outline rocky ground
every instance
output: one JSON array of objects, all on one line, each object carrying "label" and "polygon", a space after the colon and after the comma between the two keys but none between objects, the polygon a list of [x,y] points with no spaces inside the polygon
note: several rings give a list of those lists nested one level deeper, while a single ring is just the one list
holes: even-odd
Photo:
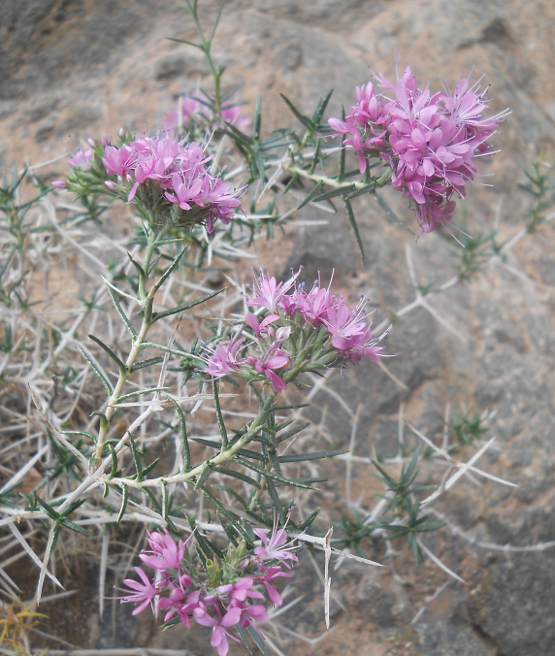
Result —
[{"label": "rocky ground", "polygon": [[[337,446],[349,445],[353,418],[358,411],[356,456],[395,455],[399,408],[408,420],[429,436],[440,431],[446,404],[495,411],[490,432],[498,441],[481,463],[489,471],[519,484],[514,491],[487,481],[480,489],[465,481],[437,507],[449,519],[450,527],[430,536],[426,544],[466,581],[465,585],[452,581],[431,562],[417,569],[406,552],[394,560],[398,576],[345,562],[333,575],[332,631],[315,645],[292,638],[281,650],[287,654],[473,656],[549,656],[555,653],[555,550],[508,552],[473,545],[468,541],[529,546],[555,540],[553,483],[555,479],[554,390],[555,234],[547,224],[509,251],[506,260],[492,259],[479,275],[430,300],[433,311],[450,325],[450,331],[422,307],[397,320],[388,341],[389,352],[399,354],[385,364],[394,378],[373,366],[362,366],[331,378],[327,387],[341,395],[344,405],[325,389],[316,396],[311,415]],[[242,98],[251,103],[262,92],[265,130],[292,122],[278,93],[282,92],[307,111],[328,88],[335,88],[330,116],[352,100],[355,86],[366,82],[372,70],[394,76],[393,58],[397,48],[400,66],[410,63],[415,74],[437,89],[439,76],[454,87],[461,74],[486,75],[497,112],[509,105],[513,112],[496,138],[502,152],[485,165],[495,188],[474,187],[467,202],[467,226],[474,236],[487,233],[498,219],[501,241],[514,235],[523,224],[530,201],[515,185],[523,177],[518,164],[531,162],[539,145],[551,149],[555,141],[555,5],[547,0],[341,0],[229,0],[214,47],[217,60],[227,66],[227,87],[240,86]],[[195,38],[186,13],[171,2],[148,0],[6,0],[0,4],[0,166],[48,161],[78,146],[85,137],[114,132],[123,125],[137,131],[158,127],[180,92],[209,82],[205,63],[194,49],[168,41],[166,37]],[[260,247],[260,263],[281,274],[302,263],[309,281],[320,271],[324,280],[336,269],[336,284],[353,300],[365,293],[376,306],[378,322],[414,299],[415,292],[408,277],[405,245],[409,248],[420,282],[440,284],[452,277],[461,249],[437,233],[415,240],[387,222],[380,209],[362,200],[357,208],[368,263],[363,271],[344,215],[331,218],[326,226],[292,228],[270,248]],[[138,622],[116,604],[99,620],[94,604],[94,583],[90,596],[52,612],[48,630],[74,645],[99,647],[142,646],[185,648],[197,656],[212,653],[205,636],[175,629],[162,634],[145,618]],[[295,578],[304,595],[303,602],[280,618],[288,629],[315,639],[324,633],[322,584],[310,559],[306,555]],[[323,489],[318,502],[336,522],[343,499],[345,465],[333,462],[326,473],[340,481]],[[352,498],[371,508],[376,485],[365,465],[355,465],[352,474]],[[66,170],[61,160],[36,171],[50,180]],[[94,560],[88,569],[82,564],[75,585],[95,580]],[[217,4],[208,0],[199,2],[209,23]],[[308,218],[329,218],[310,208]]]}]

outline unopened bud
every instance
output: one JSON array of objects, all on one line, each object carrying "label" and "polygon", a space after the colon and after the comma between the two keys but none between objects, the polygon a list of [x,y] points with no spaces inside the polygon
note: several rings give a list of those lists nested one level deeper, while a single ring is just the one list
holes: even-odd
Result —
[{"label": "unopened bud", "polygon": [[291,333],[291,329],[290,325],[285,327],[281,327],[277,329],[276,334],[276,341],[280,342],[280,343],[288,339]]}]

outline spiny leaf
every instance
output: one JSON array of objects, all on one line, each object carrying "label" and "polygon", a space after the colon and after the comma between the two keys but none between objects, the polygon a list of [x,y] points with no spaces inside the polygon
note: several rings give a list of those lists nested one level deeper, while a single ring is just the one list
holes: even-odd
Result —
[{"label": "spiny leaf", "polygon": [[327,94],[324,99],[320,98],[319,102],[313,114],[312,119],[313,124],[319,125],[326,108],[333,93],[333,87]]},{"label": "spiny leaf", "polygon": [[259,482],[247,475],[237,471],[230,468],[226,468],[218,466],[214,466],[213,471],[232,477],[247,483],[257,489],[260,487]]},{"label": "spiny leaf", "polygon": [[318,196],[320,191],[324,185],[323,181],[319,180],[315,186],[310,192],[297,207],[297,211],[301,209],[309,203],[313,201],[317,195]]},{"label": "spiny leaf", "polygon": [[308,117],[304,116],[292,103],[284,94],[280,93],[280,95],[287,105],[292,112],[300,122],[312,132],[315,130],[315,127]]},{"label": "spiny leaf", "polygon": [[121,483],[122,496],[122,500],[118,516],[116,521],[119,523],[122,519],[124,515],[127,506],[128,498],[128,489],[126,483]]},{"label": "spiny leaf", "polygon": [[186,425],[186,421],[184,413],[180,406],[173,398],[168,395],[164,395],[170,404],[173,406],[177,413],[179,418],[179,425],[182,443],[183,457],[183,471],[188,471],[190,467],[190,453]]},{"label": "spiny leaf", "polygon": [[314,198],[313,201],[316,202],[328,200],[333,198],[347,194],[355,188],[353,183],[337,188],[335,188],[320,195]]},{"label": "spiny leaf", "polygon": [[131,372],[135,372],[139,370],[161,362],[164,360],[164,356],[154,356],[156,357],[149,358],[135,363],[131,368]]},{"label": "spiny leaf", "polygon": [[136,339],[137,334],[123,310],[119,302],[116,297],[112,288],[109,284],[106,284],[106,288],[112,302],[121,320],[125,327],[131,335],[132,339]]},{"label": "spiny leaf", "polygon": [[156,291],[160,288],[177,267],[182,257],[187,250],[187,246],[184,246],[180,252],[170,265],[162,275],[158,281],[154,286]]},{"label": "spiny leaf", "polygon": [[89,365],[100,380],[110,397],[113,393],[113,389],[109,382],[105,377],[98,369],[86,354],[82,348],[78,347],[78,349],[85,360]]},{"label": "spiny leaf", "polygon": [[116,364],[121,373],[125,373],[127,371],[127,367],[117,355],[105,344],[98,338],[93,335],[89,334],[88,337],[102,348]]},{"label": "spiny leaf", "polygon": [[310,426],[311,422],[303,422],[295,428],[288,431],[280,435],[277,435],[277,442],[280,443],[286,440],[302,431],[309,426]]},{"label": "spiny leaf", "polygon": [[280,463],[289,462],[299,462],[311,460],[327,458],[348,453],[348,450],[330,450],[328,451],[321,451],[286,455],[282,456],[278,456],[278,460]]},{"label": "spiny leaf", "polygon": [[364,251],[361,238],[352,208],[350,201],[345,197],[343,199],[346,208],[347,216],[349,221],[358,246],[362,262],[363,268],[365,265],[365,260]]},{"label": "spiny leaf", "polygon": [[398,217],[378,194],[375,190],[372,194],[378,203],[385,211],[388,215],[404,229],[413,235],[416,233],[404,222]]},{"label": "spiny leaf", "polygon": [[198,305],[203,303],[216,296],[223,292],[226,289],[224,288],[217,291],[190,302],[182,305],[175,308],[169,309],[165,311],[159,312],[153,314],[153,322],[154,322],[162,318],[186,311]]},{"label": "spiny leaf", "polygon": [[283,478],[271,472],[260,468],[245,460],[236,456],[232,459],[247,468],[260,474],[265,477],[269,477],[279,482],[287,485],[291,485],[307,489],[312,489],[311,487],[303,484],[298,483],[293,480]]}]

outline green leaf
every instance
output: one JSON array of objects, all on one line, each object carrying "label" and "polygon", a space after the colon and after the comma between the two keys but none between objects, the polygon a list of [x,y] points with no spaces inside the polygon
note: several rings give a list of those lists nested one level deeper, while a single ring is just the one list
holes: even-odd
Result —
[{"label": "green leaf", "polygon": [[123,310],[119,302],[116,297],[112,288],[109,284],[106,284],[106,288],[112,302],[121,320],[125,327],[131,335],[132,339],[136,339],[137,334]]},{"label": "green leaf", "polygon": [[353,183],[337,188],[335,188],[316,197],[312,200],[315,202],[323,201],[347,194],[354,189],[354,183]]},{"label": "green leaf", "polygon": [[110,479],[118,475],[118,466],[117,455],[115,450],[112,444],[108,443],[108,447],[110,452],[112,464],[111,471],[109,475]]},{"label": "green leaf", "polygon": [[398,217],[378,194],[375,190],[372,194],[378,203],[387,214],[404,229],[410,233],[410,234],[415,235],[415,232],[404,222]]},{"label": "green leaf", "polygon": [[299,462],[318,459],[328,458],[347,453],[350,452],[347,450],[331,450],[327,451],[321,451],[286,455],[282,456],[278,456],[278,460],[280,463],[289,462]]},{"label": "green leaf", "polygon": [[315,200],[315,197],[318,196],[320,191],[324,185],[323,181],[319,180],[314,187],[298,206],[296,209],[297,211],[301,209],[309,203]]},{"label": "green leaf", "polygon": [[74,435],[87,437],[96,443],[96,439],[98,439],[94,435],[85,431],[76,431],[73,430],[69,431],[60,431],[61,434],[66,435]]},{"label": "green leaf", "polygon": [[319,508],[318,508],[313,511],[309,517],[299,524],[299,528],[301,532],[302,532],[309,528],[316,518],[319,512]]},{"label": "green leaf", "polygon": [[249,634],[264,656],[271,656],[266,647],[261,637],[253,627],[250,623],[246,628],[246,630]]},{"label": "green leaf", "polygon": [[60,516],[52,507],[39,496],[37,495],[36,491],[33,491],[33,497],[34,501],[40,505],[48,516],[54,521],[58,521]]},{"label": "green leaf", "polygon": [[179,418],[179,426],[182,443],[183,457],[183,471],[188,471],[190,467],[190,453],[186,425],[186,420],[183,411],[177,402],[173,398],[166,394],[165,395],[167,401],[173,406],[177,413]]},{"label": "green leaf", "polygon": [[260,141],[261,121],[261,94],[258,94],[255,109],[255,114],[253,128],[253,136],[255,141]]},{"label": "green leaf", "polygon": [[218,389],[218,384],[215,378],[212,382],[212,391],[217,422],[222,440],[222,444],[221,448],[222,452],[228,449],[229,444],[227,431],[223,419],[219,400]]},{"label": "green leaf", "polygon": [[78,349],[84,359],[89,365],[100,380],[110,397],[113,393],[112,387],[109,382],[104,376],[98,369],[82,349],[79,346]]},{"label": "green leaf", "polygon": [[257,489],[259,489],[260,485],[258,481],[247,475],[232,469],[218,466],[214,466],[213,471],[232,477],[247,483]]},{"label": "green leaf", "polygon": [[148,348],[152,348],[158,350],[182,357],[190,355],[187,351],[179,350],[163,345],[152,342],[142,342],[140,346],[141,350]]},{"label": "green leaf", "polygon": [[60,520],[60,524],[65,527],[75,532],[85,535],[89,537],[94,537],[94,533],[88,530],[81,526],[80,526],[69,520],[64,518]]},{"label": "green leaf", "polygon": [[[193,441],[218,450],[219,452],[223,445],[219,442],[202,438],[192,438]],[[264,456],[257,452],[251,450],[245,449],[241,449],[235,453],[237,453],[246,457],[255,459],[260,461],[264,461]]]},{"label": "green leaf", "polygon": [[214,484],[212,487],[226,492],[235,498],[245,510],[248,508],[248,504],[238,492],[229,486]]},{"label": "green leaf", "polygon": [[294,172],[284,189],[282,193],[283,193],[284,196],[291,188],[295,183],[299,177],[297,172]]},{"label": "green leaf", "polygon": [[129,447],[132,453],[136,471],[137,481],[142,481],[143,477],[142,466],[139,457],[138,451],[134,440],[131,433],[127,432],[129,436]]},{"label": "green leaf", "polygon": [[154,322],[162,318],[186,311],[198,305],[203,303],[216,296],[223,292],[226,288],[222,288],[222,289],[185,304],[172,309],[169,309],[165,311],[159,312],[153,314],[153,322]]},{"label": "green leaf", "polygon": [[207,462],[204,467],[194,486],[194,489],[198,489],[202,487],[212,472],[213,470],[209,463]]},{"label": "green leaf", "polygon": [[362,262],[363,268],[365,265],[365,257],[362,242],[350,201],[345,197],[343,199],[345,206],[349,222],[357,243]]},{"label": "green leaf", "polygon": [[187,246],[184,246],[180,252],[170,265],[162,275],[158,281],[154,286],[156,292],[160,288],[173,272],[177,267],[182,257],[187,250]]},{"label": "green leaf", "polygon": [[119,523],[122,519],[124,515],[127,506],[128,498],[128,489],[126,483],[121,483],[122,495],[122,500],[118,516],[116,521]]},{"label": "green leaf", "polygon": [[233,627],[238,634],[242,644],[249,656],[254,656],[252,651],[249,643],[248,638],[243,628],[238,624]]},{"label": "green leaf", "polygon": [[266,483],[267,490],[278,513],[285,521],[286,518],[282,506],[281,502],[277,493],[275,485],[271,479],[267,478]]},{"label": "green leaf", "polygon": [[438,530],[446,526],[446,522],[437,520],[439,521],[428,522],[427,524],[418,525],[415,529],[416,532],[425,532]]},{"label": "green leaf", "polygon": [[138,390],[118,397],[117,403],[119,403],[135,396],[159,392],[163,392],[169,388],[167,387],[154,387],[148,388],[142,390]]},{"label": "green leaf", "polygon": [[295,428],[288,431],[280,435],[276,435],[277,441],[279,443],[284,441],[297,434],[309,426],[310,426],[311,422],[304,422]]},{"label": "green leaf", "polygon": [[300,122],[312,132],[315,131],[315,127],[308,117],[305,116],[301,113],[299,111],[284,94],[280,93],[280,95],[287,105],[292,112]]},{"label": "green leaf", "polygon": [[318,126],[326,109],[333,92],[333,87],[327,94],[324,99],[320,98],[319,102],[313,114],[312,119],[312,123]]},{"label": "green leaf", "polygon": [[373,191],[376,186],[374,182],[366,185],[358,189],[356,189],[346,197],[347,201],[353,199],[357,197]]},{"label": "green leaf", "polygon": [[142,280],[146,280],[146,274],[142,266],[136,261],[133,258],[129,252],[127,252],[127,255],[132,264],[134,265],[138,272],[140,277]]},{"label": "green leaf", "polygon": [[160,460],[160,458],[156,458],[156,459],[143,469],[143,476],[145,476],[153,470]]},{"label": "green leaf", "polygon": [[102,348],[116,364],[118,368],[121,373],[127,373],[127,367],[117,355],[105,344],[98,338],[93,335],[89,334],[88,337]]},{"label": "green leaf", "polygon": [[306,489],[312,489],[311,487],[303,484],[298,483],[294,480],[286,479],[275,474],[271,472],[260,468],[247,461],[240,458],[235,455],[232,460],[235,461],[247,468],[260,474],[265,477],[268,477],[281,483],[288,485],[292,485],[296,487],[300,487]]},{"label": "green leaf", "polygon": [[130,372],[135,372],[139,370],[164,361],[164,356],[154,356],[156,357],[149,358],[138,362],[133,365]]}]

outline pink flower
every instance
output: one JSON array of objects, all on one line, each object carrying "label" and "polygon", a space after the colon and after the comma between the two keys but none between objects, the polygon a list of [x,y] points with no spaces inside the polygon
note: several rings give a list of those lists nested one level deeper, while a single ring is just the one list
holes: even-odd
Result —
[{"label": "pink flower", "polygon": [[126,144],[118,148],[111,146],[106,146],[105,151],[105,155],[101,158],[108,175],[116,175],[120,177],[125,178],[130,171],[136,166],[137,156],[136,150]]},{"label": "pink flower", "polygon": [[88,170],[91,165],[92,152],[92,148],[88,147],[85,151],[81,151],[78,147],[76,153],[72,157],[68,159],[68,162],[71,166],[79,168],[83,170]]},{"label": "pink flower", "polygon": [[277,283],[275,277],[268,277],[268,271],[265,275],[261,269],[258,281],[253,281],[253,292],[258,295],[252,299],[247,301],[247,305],[265,307],[271,314],[275,313],[278,308],[283,308],[287,302],[286,297],[287,293],[295,284],[296,279],[301,271],[301,267],[297,273],[293,275],[288,281]]},{"label": "pink flower", "polygon": [[268,582],[281,577],[291,578],[291,574],[283,571],[279,565],[277,565],[267,568],[263,564],[261,567],[264,573],[259,578],[266,588],[270,600],[276,605],[281,606],[283,602],[281,596],[273,586]]},{"label": "pink flower", "polygon": [[56,188],[62,189],[66,187],[66,182],[62,180],[56,180],[51,182],[51,185]]},{"label": "pink flower", "polygon": [[[356,89],[357,104],[352,106],[344,121],[333,118],[329,120],[330,127],[337,133],[350,136],[344,142],[345,146],[353,149],[358,157],[361,174],[366,170],[366,156],[379,150],[379,156],[393,168],[392,185],[405,196],[416,213],[422,232],[430,232],[440,223],[450,221],[454,207],[452,198],[455,194],[464,199],[466,194],[465,185],[479,174],[475,158],[490,153],[487,141],[495,132],[499,123],[509,112],[502,112],[492,117],[482,117],[490,101],[478,89],[478,83],[471,88],[466,78],[461,79],[453,94],[448,92],[431,94],[428,88],[420,89],[408,65],[405,72],[394,84],[381,74],[377,77],[386,92],[376,95],[372,84]],[[387,96],[387,92],[393,92],[393,99]]]},{"label": "pink flower", "polygon": [[254,367],[257,373],[266,375],[272,386],[275,393],[279,392],[286,389],[287,385],[280,376],[275,373],[275,370],[280,369],[286,366],[290,363],[290,354],[286,351],[277,347],[276,343],[269,348],[262,359],[258,359],[253,356],[247,358],[247,363]]},{"label": "pink flower", "polygon": [[132,614],[136,615],[140,613],[150,604],[154,614],[154,609],[153,600],[158,593],[156,588],[150,581],[147,575],[142,569],[135,567],[135,570],[143,582],[143,584],[132,579],[126,579],[122,582],[134,591],[129,595],[120,599],[120,603],[138,603],[142,602],[138,608],[134,609]]},{"label": "pink flower", "polygon": [[270,330],[274,330],[272,328],[268,328],[270,324],[280,319],[279,315],[275,314],[271,314],[266,317],[259,323],[258,319],[255,314],[248,312],[245,317],[245,321],[251,328],[258,338],[264,332],[268,329],[268,333],[270,334]]},{"label": "pink flower", "polygon": [[241,604],[248,598],[255,598],[264,599],[263,595],[260,593],[251,589],[254,583],[254,579],[250,577],[244,577],[232,584],[222,585],[217,588],[218,592],[231,597],[232,605]]},{"label": "pink flower", "polygon": [[231,608],[223,617],[215,618],[209,615],[205,606],[202,604],[193,610],[193,616],[197,623],[205,626],[214,627],[211,641],[211,645],[216,648],[219,656],[226,656],[229,649],[228,638],[236,639],[225,629],[234,626],[239,623],[241,616],[241,608],[237,607]]},{"label": "pink flower", "polygon": [[343,299],[337,297],[331,293],[329,288],[323,288],[315,284],[310,292],[306,293],[303,287],[297,289],[293,295],[295,303],[295,309],[300,312],[304,320],[315,326],[322,324],[327,317],[328,311],[343,304]]},{"label": "pink flower", "polygon": [[144,563],[156,570],[180,569],[181,563],[184,557],[187,543],[190,538],[185,542],[179,540],[177,544],[165,528],[163,534],[158,531],[148,534],[148,541],[151,548],[150,554],[143,551],[139,556]]},{"label": "pink flower", "polygon": [[[178,99],[177,108],[163,117],[164,124],[166,128],[180,129],[182,128],[191,129],[193,121],[210,123],[212,127],[217,127],[220,122],[216,116],[213,120],[210,108],[188,93],[183,95]],[[222,103],[221,112],[221,116],[224,121],[231,123],[240,129],[247,127],[251,121],[246,117],[241,115],[241,107],[236,96]]]},{"label": "pink flower", "polygon": [[285,566],[290,568],[289,564],[284,561],[289,560],[298,561],[297,557],[285,543],[287,540],[287,534],[284,528],[277,530],[275,526],[269,537],[265,530],[261,529],[253,529],[253,532],[263,541],[263,546],[259,546],[255,548],[254,553],[263,560],[277,560],[282,561]]},{"label": "pink flower", "polygon": [[352,362],[359,362],[363,357],[375,362],[379,361],[383,347],[377,345],[382,338],[386,335],[388,331],[378,338],[374,336],[366,322],[367,316],[364,312],[365,299],[363,297],[355,309],[346,306],[342,306],[329,310],[325,324],[331,336],[331,345]]},{"label": "pink flower", "polygon": [[239,358],[237,354],[242,346],[244,340],[240,339],[233,342],[231,342],[225,347],[218,345],[211,356],[208,359],[204,372],[216,378],[220,378],[231,374],[241,368],[245,362],[245,359]]}]

